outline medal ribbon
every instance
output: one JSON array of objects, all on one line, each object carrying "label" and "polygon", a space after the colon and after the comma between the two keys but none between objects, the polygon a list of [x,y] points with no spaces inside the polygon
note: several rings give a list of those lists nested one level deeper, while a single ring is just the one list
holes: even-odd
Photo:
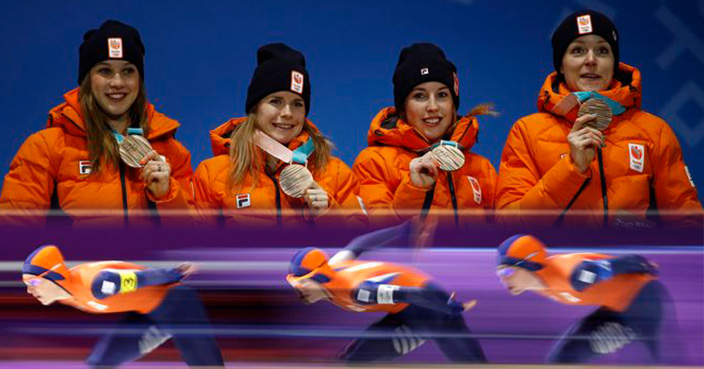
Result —
[{"label": "medal ribbon", "polygon": [[[136,128],[128,127],[127,130],[127,135],[137,135],[142,136],[143,134],[143,129],[141,128]],[[112,132],[118,144],[121,144],[124,140],[124,136],[113,129]]]},{"label": "medal ribbon", "polygon": [[624,106],[613,100],[594,91],[581,91],[572,93],[561,100],[553,107],[552,112],[558,115],[565,116],[574,108],[588,99],[593,98],[601,100],[609,106],[612,112],[612,115],[617,116],[622,114],[627,110]]},{"label": "medal ribbon", "polygon": [[582,103],[587,100],[593,98],[601,100],[607,104],[612,110],[612,115],[619,115],[623,114],[626,110],[624,106],[617,102],[594,91],[581,91],[579,92],[575,92],[572,94],[576,95],[580,103]]},{"label": "medal ribbon", "polygon": [[288,164],[294,163],[303,165],[307,164],[308,157],[312,154],[315,148],[313,142],[310,138],[302,145],[295,150],[291,150],[266,134],[259,130],[256,130],[253,137],[253,143],[271,155]]},{"label": "medal ribbon", "polygon": [[449,140],[440,140],[439,142],[420,151],[422,155],[423,154],[427,153],[440,146],[452,146],[457,148],[461,151],[464,151],[465,148],[457,142]]}]

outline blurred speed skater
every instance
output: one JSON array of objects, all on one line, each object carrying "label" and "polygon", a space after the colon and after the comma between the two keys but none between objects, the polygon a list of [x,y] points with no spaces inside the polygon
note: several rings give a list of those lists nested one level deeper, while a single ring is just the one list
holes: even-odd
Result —
[{"label": "blurred speed skater", "polygon": [[211,332],[206,312],[195,290],[178,282],[190,275],[196,268],[187,262],[171,269],[148,268],[127,262],[108,261],[80,264],[68,270],[61,253],[57,247],[49,245],[40,247],[27,257],[22,267],[23,279],[29,293],[46,306],[58,302],[91,313],[127,313],[116,329],[102,337],[87,360],[88,364],[93,367],[116,366],[136,359],[150,352],[169,339],[173,339],[185,362],[191,366],[223,366],[223,360],[218,346]]},{"label": "blurred speed skater", "polygon": [[474,307],[476,300],[463,303],[456,301],[453,294],[448,294],[427,275],[413,268],[385,262],[356,260],[362,253],[401,237],[406,237],[410,232],[410,222],[399,226],[379,230],[356,238],[342,250],[329,259],[321,249],[305,248],[296,253],[291,262],[287,281],[294,287],[305,302],[310,303],[326,300],[346,310],[357,312],[387,312],[386,316],[366,329],[366,334],[350,343],[341,354],[341,359],[351,362],[362,362],[392,360],[412,351],[431,338],[449,360],[460,362],[486,362],[483,350],[466,325],[462,313]]},{"label": "blurred speed skater", "polygon": [[669,312],[671,301],[668,291],[658,280],[659,269],[656,264],[639,255],[625,255],[617,257],[595,253],[574,253],[549,256],[544,244],[533,236],[518,234],[504,241],[498,248],[497,273],[502,283],[511,294],[518,295],[526,291],[533,291],[563,304],[597,306],[599,308],[573,325],[549,353],[549,362],[584,362],[606,354],[613,353],[634,341],[643,341],[655,361],[663,362],[664,356],[675,358],[684,356],[681,349],[669,344],[676,341],[672,339],[666,340],[661,337],[665,321],[674,317],[674,312]]}]

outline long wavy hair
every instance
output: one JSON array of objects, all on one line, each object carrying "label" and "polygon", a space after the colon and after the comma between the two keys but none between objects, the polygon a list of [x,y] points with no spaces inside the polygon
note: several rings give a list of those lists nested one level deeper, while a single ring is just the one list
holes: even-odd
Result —
[{"label": "long wavy hair", "polygon": [[[252,188],[258,183],[261,172],[266,169],[267,164],[274,159],[253,143],[253,136],[258,127],[256,114],[250,113],[245,121],[236,126],[231,135],[230,144],[230,171],[228,179],[228,191],[234,193],[237,187],[241,186],[248,174],[252,179]],[[333,144],[328,140],[305,119],[303,125],[302,132],[307,132],[313,141],[314,151],[308,162],[308,169],[315,175],[325,170],[330,158]]]},{"label": "long wavy hair", "polygon": [[[81,83],[79,93],[79,99],[82,117],[85,123],[88,143],[89,158],[92,163],[91,174],[98,174],[105,163],[111,164],[117,167],[120,161],[119,148],[108,122],[109,117],[98,104],[94,96],[92,89],[90,73],[88,73]],[[147,103],[146,90],[143,79],[141,80],[137,97],[127,112],[132,126],[138,121],[138,125],[143,131],[146,138],[149,132],[149,124],[146,109]]]}]

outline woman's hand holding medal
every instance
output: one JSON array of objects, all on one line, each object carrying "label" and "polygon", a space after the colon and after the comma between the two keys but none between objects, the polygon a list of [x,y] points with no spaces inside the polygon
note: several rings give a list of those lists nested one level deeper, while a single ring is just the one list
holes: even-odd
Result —
[{"label": "woman's hand holding medal", "polygon": [[432,151],[430,151],[420,157],[412,159],[409,166],[410,174],[411,183],[417,187],[426,189],[431,187],[435,183],[435,179],[438,174],[438,165]]},{"label": "woman's hand holding medal", "polygon": [[570,146],[571,155],[574,165],[579,173],[584,173],[595,156],[595,148],[604,145],[605,139],[603,134],[598,130],[585,124],[596,119],[596,114],[586,114],[576,119],[568,136],[567,140]]},{"label": "woman's hand holding medal", "polygon": [[582,103],[578,112],[578,117],[575,121],[570,132],[567,137],[568,142],[570,146],[572,160],[575,166],[580,173],[584,173],[591,162],[594,158],[597,147],[601,148],[606,146],[606,138],[602,131],[608,128],[612,118],[612,112],[610,107],[600,99],[591,98]]},{"label": "woman's hand holding medal", "polygon": [[329,206],[329,197],[326,191],[315,182],[312,182],[311,187],[306,190],[304,195],[304,199],[308,205],[312,216],[315,217],[321,215]]},{"label": "woman's hand holding medal", "polygon": [[155,198],[159,198],[165,196],[169,190],[171,170],[170,166],[155,150],[151,150],[139,163],[143,165],[141,177],[145,182],[149,191],[151,191]]}]

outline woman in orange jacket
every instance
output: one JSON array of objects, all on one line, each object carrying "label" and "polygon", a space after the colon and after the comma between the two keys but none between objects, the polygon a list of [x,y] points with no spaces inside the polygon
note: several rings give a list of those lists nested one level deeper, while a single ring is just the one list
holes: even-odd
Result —
[{"label": "woman in orange jacket", "polygon": [[[50,110],[46,129],[32,135],[22,145],[11,164],[9,173],[5,176],[0,203],[0,216],[3,224],[44,225],[50,209],[60,209],[72,220],[74,226],[125,226],[136,223],[148,225],[160,223],[165,209],[187,214],[192,202],[190,153],[173,137],[179,123],[157,112],[147,101],[144,83],[144,46],[136,29],[119,21],[108,20],[97,29],[87,31],[79,50],[80,55],[78,81],[80,87],[64,94],[65,102]],[[128,148],[137,141],[151,144],[141,146],[139,151]]]},{"label": "woman in orange jacket", "polygon": [[[552,36],[554,71],[547,77],[538,99],[539,112],[517,120],[510,132],[501,158],[496,204],[499,223],[519,225],[641,228],[660,223],[682,226],[701,226],[702,208],[682,157],[681,148],[672,130],[665,121],[641,110],[641,75],[637,68],[619,62],[618,32],[611,20],[601,13],[585,10],[568,15]],[[595,106],[598,114],[589,114]]]},{"label": "woman in orange jacket", "polygon": [[405,48],[401,52],[393,77],[395,106],[382,109],[372,121],[368,134],[369,147],[363,150],[356,159],[353,169],[360,182],[360,193],[370,214],[370,222],[378,226],[399,223],[414,216],[441,215],[444,223],[457,227],[473,222],[485,223],[492,220],[496,171],[487,159],[470,151],[477,139],[478,129],[477,114],[491,113],[490,106],[482,105],[475,108],[465,117],[458,117],[459,99],[459,82],[455,65],[446,58],[444,52],[434,44],[418,43]]},{"label": "woman in orange jacket", "polygon": [[305,66],[305,58],[301,53],[280,42],[260,47],[257,54],[258,63],[248,89],[246,104],[247,117],[231,119],[211,132],[213,151],[216,156],[201,163],[197,169],[194,177],[196,205],[204,223],[214,225],[220,222],[228,226],[271,226],[296,227],[304,225],[341,227],[348,226],[362,226],[366,224],[366,216],[357,197],[358,184],[348,166],[331,154],[332,145],[306,117],[310,109],[310,81]]}]

